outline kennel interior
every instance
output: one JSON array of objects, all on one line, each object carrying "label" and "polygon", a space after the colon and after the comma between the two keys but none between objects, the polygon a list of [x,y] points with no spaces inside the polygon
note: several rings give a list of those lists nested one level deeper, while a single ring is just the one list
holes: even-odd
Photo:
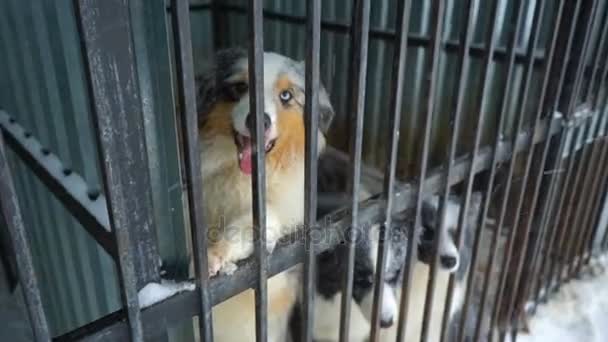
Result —
[{"label": "kennel interior", "polygon": [[[608,67],[608,2],[603,0],[491,0],[418,0],[200,1],[86,0],[28,1],[7,0],[0,2],[0,149],[1,257],[7,284],[19,286],[12,298],[23,296],[31,327],[30,338],[41,341],[102,340],[211,340],[209,308],[249,287],[256,288],[260,303],[265,303],[264,277],[305,262],[303,290],[310,295],[314,254],[339,242],[333,238],[311,250],[306,239],[278,246],[272,254],[257,253],[232,275],[208,279],[202,266],[189,269],[189,260],[205,265],[204,225],[196,210],[201,204],[198,171],[196,128],[194,79],[219,48],[243,46],[255,57],[263,48],[306,62],[310,83],[321,77],[337,113],[328,136],[331,152],[349,161],[349,189],[355,192],[360,181],[373,189],[374,197],[362,202],[311,193],[307,198],[307,225],[315,220],[316,203],[342,204],[326,228],[336,236],[358,221],[382,222],[405,210],[419,223],[422,197],[428,193],[461,195],[466,207],[474,190],[483,192],[482,220],[476,228],[471,272],[467,279],[467,295],[455,338],[441,330],[441,340],[494,340],[516,335],[528,316],[564,282],[579,275],[592,258],[608,248],[606,223],[599,220],[606,202]],[[137,291],[160,278],[192,282],[197,286],[144,309],[139,305]],[[265,340],[265,314],[260,309],[259,340]],[[303,327],[310,327],[312,302],[305,306]],[[316,165],[313,157],[305,172],[313,185]],[[431,268],[429,290],[436,288],[437,263]],[[372,325],[372,340],[377,340],[378,317]],[[424,311],[424,322],[441,318]],[[427,307],[437,297],[428,290]],[[305,124],[314,124],[307,109]],[[421,340],[429,340],[427,325]],[[407,330],[407,319],[398,324]]]}]

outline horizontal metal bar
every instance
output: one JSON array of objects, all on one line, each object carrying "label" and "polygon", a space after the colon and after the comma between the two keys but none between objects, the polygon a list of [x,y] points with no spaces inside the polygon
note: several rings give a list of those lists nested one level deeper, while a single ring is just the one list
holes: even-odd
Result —
[{"label": "horizontal metal bar", "polygon": [[98,193],[92,193],[87,190],[87,185],[84,179],[72,170],[65,167],[63,163],[34,137],[4,111],[0,111],[0,129],[4,134],[6,143],[41,181],[57,198],[91,236],[114,260],[117,255],[115,241],[110,230],[105,195]]},{"label": "horizontal metal bar", "polygon": [[[176,323],[198,314],[199,307],[197,291],[188,291],[179,294],[159,303],[142,310],[142,320],[146,339],[164,331],[155,323],[162,319],[166,319],[168,324]],[[235,272],[230,276],[218,276],[210,280],[209,289],[212,306],[220,303],[245,290],[254,287],[257,278],[255,270],[256,264],[252,257],[239,263]],[[303,235],[299,232],[281,239],[269,259],[268,277],[273,276],[301,262],[304,257]],[[114,324],[105,323],[96,327],[100,329],[93,333],[91,327],[94,323],[72,331],[69,339],[57,338],[61,341],[82,339],[100,341],[123,341],[128,332],[124,310],[113,313]],[[350,224],[350,210],[342,209],[327,216],[317,223],[322,234],[315,242],[315,252],[320,253],[331,248],[340,242],[345,230]],[[492,147],[480,148],[475,164],[471,166],[471,156],[463,156],[456,158],[453,168],[453,176],[449,181],[450,186],[464,181],[470,172],[478,173],[488,169],[492,161]],[[359,222],[364,223],[375,222],[385,214],[385,206],[377,194],[359,205]],[[418,186],[414,184],[399,184],[395,193],[394,212],[400,212],[413,208]],[[562,127],[562,119],[557,119],[548,131],[547,126],[547,120],[542,121],[535,132],[532,142],[536,144],[560,132]],[[441,167],[430,171],[424,186],[426,192],[435,193],[441,190],[445,174]],[[530,132],[524,132],[518,137],[514,152],[518,153],[528,149],[530,142]],[[506,161],[510,156],[512,149],[508,142],[497,151],[499,162]],[[373,192],[381,192],[381,184],[379,188],[369,189]],[[376,176],[370,175],[371,180]]]},{"label": "horizontal metal bar", "polygon": [[[294,24],[305,25],[307,19],[303,16],[293,15],[270,10],[264,10],[264,17],[267,19],[288,22]],[[348,34],[351,28],[350,24],[334,21],[322,20],[321,25],[322,29],[338,33]],[[380,39],[392,43],[395,41],[397,34],[394,30],[381,29],[377,28],[370,28],[369,34],[371,38]],[[426,36],[418,34],[408,34],[408,45],[414,47],[430,47],[430,38]],[[246,13],[246,9],[242,6],[225,3],[221,3],[216,6],[219,10],[244,14]],[[453,53],[458,53],[461,44],[456,40],[449,40],[441,42],[446,52]],[[486,50],[482,44],[472,44],[469,51],[471,57],[481,58],[486,55]],[[502,62],[508,59],[506,48],[496,48],[494,52],[493,60]],[[545,53],[535,53],[534,58],[534,66],[538,67],[543,66]],[[518,49],[515,59],[515,63],[520,64],[525,62],[525,51]]]}]

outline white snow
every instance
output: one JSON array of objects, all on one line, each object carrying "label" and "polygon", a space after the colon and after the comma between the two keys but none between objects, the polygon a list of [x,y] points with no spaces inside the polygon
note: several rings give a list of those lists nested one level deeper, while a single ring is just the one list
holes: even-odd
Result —
[{"label": "white snow", "polygon": [[192,291],[195,289],[195,285],[190,282],[178,282],[163,280],[159,283],[149,283],[140,290],[138,294],[138,298],[140,307],[143,308],[153,305],[177,294],[184,291]]},{"label": "white snow", "polygon": [[595,277],[587,276],[580,280],[572,280],[561,288],[559,292],[550,296],[548,303],[539,306],[536,315],[530,319],[530,334],[518,333],[517,342],[603,342],[608,341],[608,274],[605,270],[608,265],[608,256],[603,256],[596,264],[594,268],[597,272]]}]

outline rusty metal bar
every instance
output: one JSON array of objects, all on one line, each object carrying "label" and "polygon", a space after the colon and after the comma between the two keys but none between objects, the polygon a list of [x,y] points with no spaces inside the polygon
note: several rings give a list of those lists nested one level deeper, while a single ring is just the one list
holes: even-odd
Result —
[{"label": "rusty metal bar", "polygon": [[[455,90],[457,94],[454,104],[455,111],[450,112],[449,124],[450,123],[447,161],[444,167],[446,171],[443,186],[442,194],[439,199],[438,211],[440,215],[438,229],[447,229],[444,225],[448,207],[447,202],[451,192],[449,181],[453,172],[453,168],[462,118],[467,80],[469,76],[470,57],[467,52],[472,44],[476,16],[475,11],[478,6],[478,1],[466,0],[463,6],[463,19],[465,26],[461,33],[459,57],[461,62],[455,73],[459,80]],[[423,313],[422,340],[429,340],[428,329],[431,319],[439,262],[439,253],[437,252],[431,265],[427,284],[425,305]],[[442,319],[441,340],[447,339],[447,329],[453,293],[453,287],[448,293],[444,306],[444,313]],[[441,233],[436,235],[434,250],[438,252],[438,246],[442,245],[445,234]],[[460,226],[457,232],[457,239],[460,247],[463,242],[464,235]],[[468,203],[465,203],[460,216],[464,218],[468,209]],[[452,273],[450,277],[450,283],[454,281]],[[465,198],[466,202],[470,198]]]},{"label": "rusty metal bar", "polygon": [[[498,27],[496,18],[498,11],[498,1],[494,1],[490,10],[489,22],[492,28],[486,31],[484,39],[488,52],[484,58],[483,65],[481,70],[482,88],[482,96],[478,97],[476,108],[478,108],[478,117],[475,128],[475,135],[474,146],[472,152],[473,164],[478,155],[481,143],[482,133],[486,118],[486,111],[482,110],[488,98],[487,92],[489,91],[491,75],[488,71],[492,63],[492,55],[498,42]],[[460,319],[457,323],[458,330],[457,341],[465,342],[465,324],[469,311],[472,298],[472,285],[474,272],[470,272],[467,278],[464,303]],[[466,190],[464,199],[462,212],[466,214],[471,198],[474,178],[476,173],[469,171],[466,181]],[[476,230],[472,249],[471,264],[471,268],[473,268],[480,250],[480,244],[483,227],[483,222]],[[460,215],[458,224],[459,240],[459,249],[463,246],[463,229],[466,215]],[[448,291],[453,292],[454,284],[454,280],[451,276],[448,286]],[[492,169],[494,169],[492,161]]]},{"label": "rusty metal bar", "polygon": [[351,125],[349,134],[350,164],[348,188],[351,201],[351,217],[350,232],[347,239],[347,270],[344,276],[342,288],[339,340],[343,342],[349,341],[351,302],[354,272],[356,233],[358,229],[359,201],[359,191],[360,185],[364,111],[367,71],[369,33],[371,4],[369,0],[356,0],[352,10],[352,18],[353,26],[350,37],[350,46],[351,56],[349,68],[350,72],[350,85],[347,104],[348,108],[347,112],[351,114]]},{"label": "rusty metal bar", "polygon": [[[438,81],[437,77],[439,60],[442,46],[442,40],[444,20],[445,5],[444,1],[436,0],[431,2],[431,25],[432,49],[429,58],[431,62],[426,71],[426,78],[428,81],[425,87],[426,111],[421,113],[424,118],[424,134],[420,164],[420,169],[418,179],[422,180],[426,178],[432,125],[436,102],[435,97]],[[399,316],[399,320],[397,328],[397,340],[401,342],[406,334],[406,327],[407,313],[409,302],[410,290],[409,285],[415,259],[412,253],[414,249],[414,229],[411,229],[408,244],[408,251],[409,257],[406,261],[407,264],[404,271],[404,277],[402,286]],[[420,226],[421,222],[421,213],[423,197],[426,194],[423,181],[418,189],[416,197],[416,203],[414,227]],[[421,338],[425,339],[427,335],[428,323],[423,321],[422,324]],[[432,298],[433,294],[427,297],[427,302],[425,306],[432,304]]]},{"label": "rusty metal bar", "polygon": [[261,342],[267,341],[268,335],[267,326],[268,304],[267,284],[268,272],[268,252],[266,246],[266,183],[264,137],[264,60],[263,27],[263,0],[249,0],[248,21],[249,38],[248,59],[249,89],[249,106],[254,128],[251,133],[252,143],[252,195],[253,231],[257,278],[255,290],[256,341]]},{"label": "rusty metal bar", "polygon": [[306,136],[305,157],[305,177],[304,228],[307,235],[305,239],[305,249],[304,272],[302,314],[302,330],[303,342],[312,342],[313,338],[314,306],[314,296],[316,289],[315,265],[316,260],[315,247],[313,239],[317,213],[317,174],[318,140],[319,100],[320,74],[320,39],[321,5],[320,0],[308,0],[307,5],[307,25],[306,29],[307,41],[305,87],[305,111],[304,115]]},{"label": "rusty metal bar", "polygon": [[[495,138],[494,147],[495,151],[502,142],[501,135],[506,119],[507,103],[504,99],[510,96],[508,94],[511,88],[511,84],[513,80],[513,74],[515,58],[515,52],[516,40],[519,34],[524,11],[524,7],[521,1],[516,1],[514,4],[515,22],[511,24],[508,41],[509,62],[507,68],[506,84],[504,88],[506,92],[501,100],[499,117],[495,133]],[[498,164],[498,156],[494,153],[486,191],[484,195],[485,199],[481,221],[478,233],[476,237],[476,248],[479,248],[479,239],[484,227],[487,218],[494,180]],[[477,318],[474,336],[475,341],[480,338],[485,308],[489,287],[488,277],[490,270],[487,271],[482,292],[481,307]],[[497,242],[500,235],[499,229],[494,232],[495,236],[492,242],[490,260],[490,269],[492,268],[495,258]],[[472,287],[470,282],[467,287],[465,307],[470,305]],[[460,340],[464,341],[464,324],[461,322],[460,333]],[[463,313],[462,322],[466,322],[466,315]],[[514,140],[518,134],[514,134]],[[507,183],[507,187],[511,184]],[[509,191],[505,190],[506,194]],[[500,222],[498,228],[500,228]]]},{"label": "rusty metal bar", "polygon": [[18,199],[5,151],[5,145],[2,133],[0,131],[0,195],[0,207],[1,213],[0,218],[3,217],[6,222],[0,222],[0,224],[6,224],[10,235],[16,259],[18,276],[26,306],[29,320],[35,340],[39,342],[45,342],[50,341],[51,335],[42,303],[39,284],[34,267],[26,231],[19,206]]},{"label": "rusty metal bar", "polygon": [[173,10],[171,12],[176,57],[175,61],[176,67],[178,112],[181,134],[183,138],[183,148],[184,166],[187,179],[188,210],[194,257],[194,269],[198,287],[199,299],[200,306],[198,316],[198,322],[200,337],[203,342],[213,342],[213,335],[211,303],[208,288],[209,284],[208,273],[207,246],[207,228],[203,215],[203,189],[201,169],[201,157],[199,147],[198,116],[196,110],[196,100],[190,22],[190,15],[187,0],[172,0],[171,5]]},{"label": "rusty metal bar", "polygon": [[[128,3],[93,0],[86,2],[75,0],[74,4],[87,77],[86,81],[91,100],[90,104],[99,152],[99,158],[102,171],[111,227],[117,242],[119,273],[123,303],[127,310],[131,340],[144,342],[138,291],[148,283],[160,281],[159,262],[153,217],[142,107],[139,91]],[[158,323],[161,327],[164,321]]]},{"label": "rusty metal bar", "polygon": [[[375,342],[379,337],[379,318],[384,286],[382,286],[384,279],[387,253],[390,242],[395,192],[395,174],[397,163],[397,156],[399,140],[402,103],[402,94],[404,89],[407,52],[407,33],[409,29],[411,6],[411,0],[400,0],[397,5],[397,22],[396,27],[398,34],[393,58],[390,100],[390,110],[389,125],[391,129],[390,142],[387,146],[387,163],[384,171],[383,198],[386,202],[386,211],[380,229],[375,282],[370,337],[370,341]],[[413,252],[408,250],[409,258]]]}]

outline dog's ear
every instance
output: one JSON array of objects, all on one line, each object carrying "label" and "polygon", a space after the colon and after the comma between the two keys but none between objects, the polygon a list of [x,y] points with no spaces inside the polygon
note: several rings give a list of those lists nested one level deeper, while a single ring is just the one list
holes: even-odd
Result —
[{"label": "dog's ear", "polygon": [[422,225],[435,229],[437,228],[436,226],[438,214],[439,197],[436,195],[432,196],[424,199],[422,205],[421,211]]},{"label": "dog's ear", "polygon": [[[330,127],[335,114],[333,107],[330,100],[329,95],[321,81],[319,92],[319,128],[323,134],[327,134]],[[301,62],[296,62],[294,67],[296,71],[302,79],[302,84],[304,87],[305,73],[305,61],[299,61]],[[301,102],[303,103],[303,98]]]},{"label": "dog's ear", "polygon": [[244,50],[240,48],[228,48],[217,52],[213,60],[205,67],[203,72],[195,77],[195,82],[197,101],[197,112],[200,123],[213,107],[219,98],[223,82],[236,72],[238,71],[237,65],[240,59],[246,58],[246,54]]},{"label": "dog's ear", "polygon": [[333,107],[331,104],[328,93],[326,91],[323,85],[321,85],[319,96],[319,127],[321,131],[325,134],[327,134],[333,120],[334,115],[335,115]]},{"label": "dog's ear", "polygon": [[199,124],[203,121],[205,117],[210,111],[217,100],[217,92],[216,79],[214,69],[211,69],[202,74],[196,76],[195,79],[196,101],[197,111]]}]

